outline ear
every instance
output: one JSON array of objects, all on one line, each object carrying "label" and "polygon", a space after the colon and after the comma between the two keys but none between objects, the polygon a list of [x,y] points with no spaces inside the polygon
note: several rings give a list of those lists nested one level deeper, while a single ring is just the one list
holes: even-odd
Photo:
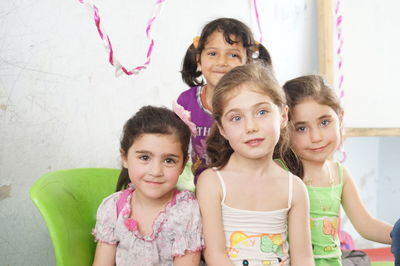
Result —
[{"label": "ear", "polygon": [[218,122],[217,124],[218,128],[220,134],[226,139],[227,139],[226,134],[222,126],[222,124],[221,126]]},{"label": "ear", "polygon": [[340,126],[342,127],[343,125],[344,111],[345,110],[342,110],[339,115]]},{"label": "ear", "polygon": [[126,168],[128,168],[127,157],[127,155],[123,149],[120,149],[120,155],[123,167]]},{"label": "ear", "polygon": [[195,70],[201,72],[202,70],[201,71],[201,66],[200,55],[196,55],[197,69]]},{"label": "ear", "polygon": [[288,122],[288,111],[289,109],[287,105],[284,105],[282,109],[281,116],[281,128],[283,128],[287,126]]},{"label": "ear", "polygon": [[182,174],[188,161],[189,157],[186,157],[183,162],[181,171],[180,172],[180,176]]}]

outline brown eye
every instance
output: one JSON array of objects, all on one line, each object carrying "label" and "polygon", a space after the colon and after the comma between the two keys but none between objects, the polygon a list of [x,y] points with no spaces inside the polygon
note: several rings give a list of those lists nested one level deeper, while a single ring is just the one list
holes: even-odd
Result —
[{"label": "brown eye", "polygon": [[138,157],[140,158],[138,159],[145,161],[147,161],[151,158],[147,155],[142,155]]},{"label": "brown eye", "polygon": [[165,163],[170,164],[175,164],[176,162],[176,160],[171,158],[166,158],[165,161]]}]

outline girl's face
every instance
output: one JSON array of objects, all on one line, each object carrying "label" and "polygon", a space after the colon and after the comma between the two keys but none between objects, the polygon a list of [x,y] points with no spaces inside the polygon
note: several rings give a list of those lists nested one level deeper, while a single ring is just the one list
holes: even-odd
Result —
[{"label": "girl's face", "polygon": [[306,98],[298,104],[293,107],[292,114],[293,131],[291,134],[291,145],[294,151],[303,162],[323,162],[329,158],[339,146],[341,138],[340,133],[340,129],[341,119],[331,107],[327,105],[321,105],[311,98]]},{"label": "girl's face", "polygon": [[[246,51],[241,42],[237,43],[234,43],[231,45],[225,41],[223,34],[219,31],[214,31],[208,38],[198,60],[198,65],[201,69],[202,73],[206,80],[207,86],[213,90],[218,82],[225,73],[229,72],[233,68],[237,66],[245,64],[247,60]],[[230,36],[234,42],[238,39],[234,36]]]},{"label": "girl's face", "polygon": [[219,128],[221,135],[228,140],[232,148],[236,154],[249,159],[258,159],[272,157],[274,148],[278,141],[280,136],[280,130],[281,126],[285,125],[287,121],[287,107],[281,112],[279,107],[275,104],[269,96],[264,93],[257,92],[255,85],[251,83],[246,83],[235,89],[235,95],[227,102],[221,117],[221,124]]},{"label": "girl's face", "polygon": [[143,134],[137,138],[129,149],[127,154],[121,154],[124,167],[128,169],[129,176],[131,181],[134,185],[136,192],[150,199],[160,199],[169,198],[178,181],[179,176],[182,172],[185,161],[181,148],[181,143],[174,135],[170,134],[166,135],[162,134]]}]

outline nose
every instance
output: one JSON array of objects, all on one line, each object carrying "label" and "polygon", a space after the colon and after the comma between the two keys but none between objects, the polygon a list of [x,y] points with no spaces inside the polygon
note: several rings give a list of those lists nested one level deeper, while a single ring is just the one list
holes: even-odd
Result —
[{"label": "nose", "polygon": [[245,119],[245,125],[246,133],[252,133],[257,131],[258,127],[257,123],[254,118],[253,118],[250,117]]},{"label": "nose", "polygon": [[221,54],[218,58],[218,64],[222,66],[227,66],[227,60],[226,56],[222,55]]},{"label": "nose", "polygon": [[311,131],[310,129],[310,137],[312,142],[315,143],[316,143],[322,140],[322,135],[320,131],[321,130],[316,129],[312,129]]},{"label": "nose", "polygon": [[152,163],[150,171],[150,174],[155,177],[158,177],[163,175],[163,171],[162,162],[157,162],[159,161],[154,160]]}]

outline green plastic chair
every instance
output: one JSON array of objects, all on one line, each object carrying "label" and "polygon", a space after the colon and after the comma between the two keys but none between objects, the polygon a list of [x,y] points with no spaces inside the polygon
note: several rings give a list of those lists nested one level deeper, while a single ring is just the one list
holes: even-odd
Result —
[{"label": "green plastic chair", "polygon": [[[76,169],[62,170],[48,173],[42,176],[30,189],[30,197],[39,210],[48,228],[50,237],[53,245],[57,266],[87,266],[92,264],[96,246],[91,231],[95,225],[97,209],[103,199],[114,192],[120,169],[98,168],[82,168]],[[180,189],[194,190],[193,177],[189,163],[179,179],[177,186]]]},{"label": "green plastic chair", "polygon": [[114,192],[120,169],[96,168],[82,168],[57,171],[48,173],[42,176],[30,189],[30,197],[41,213],[47,225],[54,250],[57,266],[87,266],[92,264],[96,245],[91,234],[91,230],[95,224],[96,215],[97,209],[103,199]]}]

